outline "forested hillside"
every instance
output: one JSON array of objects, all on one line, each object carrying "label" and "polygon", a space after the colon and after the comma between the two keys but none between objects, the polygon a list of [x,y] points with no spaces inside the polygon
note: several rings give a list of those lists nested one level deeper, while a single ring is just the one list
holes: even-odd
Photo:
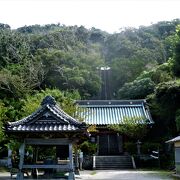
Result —
[{"label": "forested hillside", "polygon": [[[33,97],[39,97],[53,91],[54,96],[60,97],[61,101],[67,103],[67,96],[72,100],[77,98],[86,99],[90,99],[97,96],[100,91],[101,85],[101,81],[98,68],[102,66],[109,66],[111,69],[111,78],[110,85],[113,92],[113,99],[130,99],[147,98],[155,123],[153,130],[156,140],[158,136],[161,141],[177,134],[180,129],[180,50],[180,20],[177,19],[172,21],[165,21],[149,26],[142,26],[137,29],[133,28],[127,28],[123,29],[118,33],[110,34],[99,29],[94,28],[88,29],[82,26],[67,26],[59,24],[51,24],[42,26],[37,25],[21,27],[13,31],[8,24],[0,24],[0,121],[1,125],[7,121],[14,121],[26,115],[27,105]],[[4,138],[2,130],[0,139]]]}]

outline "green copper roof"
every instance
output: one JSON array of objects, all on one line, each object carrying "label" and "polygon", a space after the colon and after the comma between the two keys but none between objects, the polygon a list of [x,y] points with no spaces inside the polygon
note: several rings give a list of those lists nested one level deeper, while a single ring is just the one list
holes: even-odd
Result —
[{"label": "green copper roof", "polygon": [[136,123],[145,123],[149,124],[154,123],[152,119],[148,108],[146,104],[145,100],[117,100],[113,101],[107,100],[93,100],[89,101],[76,101],[79,106],[79,115],[81,119],[84,119],[85,123],[93,125],[102,125],[119,124],[123,124],[128,122],[124,120],[133,120],[138,122]]}]

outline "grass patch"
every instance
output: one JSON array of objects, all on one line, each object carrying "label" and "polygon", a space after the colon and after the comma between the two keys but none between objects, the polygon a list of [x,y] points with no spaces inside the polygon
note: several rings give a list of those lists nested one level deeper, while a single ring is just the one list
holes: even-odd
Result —
[{"label": "grass patch", "polygon": [[171,179],[176,180],[178,179],[174,177],[171,175],[175,172],[173,171],[166,170],[156,169],[138,169],[138,171],[147,171],[148,173],[146,174],[152,175],[156,175],[157,177],[157,175],[162,178],[165,177],[167,178],[168,177]]},{"label": "grass patch", "polygon": [[91,175],[95,175],[96,173],[96,171],[93,171],[89,174]]},{"label": "grass patch", "polygon": [[56,172],[54,176],[57,177],[63,178],[64,176],[64,178],[68,176],[66,174],[68,173],[64,172]]},{"label": "grass patch", "polygon": [[168,171],[160,170],[156,170],[158,171],[154,171],[156,172],[161,176],[171,176],[172,175],[172,171]]},{"label": "grass patch", "polygon": [[0,172],[7,172],[8,170],[8,168],[4,167],[0,167]]}]

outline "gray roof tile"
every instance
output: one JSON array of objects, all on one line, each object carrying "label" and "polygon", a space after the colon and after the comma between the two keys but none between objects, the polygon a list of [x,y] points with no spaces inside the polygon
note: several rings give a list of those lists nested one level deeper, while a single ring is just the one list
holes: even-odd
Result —
[{"label": "gray roof tile", "polygon": [[86,128],[84,124],[75,119],[66,113],[56,105],[55,99],[49,96],[45,98],[41,104],[42,106],[36,111],[30,115],[16,122],[9,122],[6,128],[7,131],[12,132],[42,132],[51,131],[49,132],[56,131],[56,132],[63,131],[75,131],[82,130]]}]

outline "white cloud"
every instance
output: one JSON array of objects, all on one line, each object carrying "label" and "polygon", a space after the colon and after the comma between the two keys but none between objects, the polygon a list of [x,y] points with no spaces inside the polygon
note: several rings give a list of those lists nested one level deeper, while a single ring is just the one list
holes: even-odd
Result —
[{"label": "white cloud", "polygon": [[83,25],[88,28],[94,27],[111,32],[118,31],[122,27],[137,27],[140,25],[148,25],[156,22],[162,20],[171,20],[179,17],[179,13],[180,1],[176,0],[0,0],[0,22],[9,24],[11,27],[15,28],[26,25],[40,24],[55,23],[59,22],[66,25]]}]

